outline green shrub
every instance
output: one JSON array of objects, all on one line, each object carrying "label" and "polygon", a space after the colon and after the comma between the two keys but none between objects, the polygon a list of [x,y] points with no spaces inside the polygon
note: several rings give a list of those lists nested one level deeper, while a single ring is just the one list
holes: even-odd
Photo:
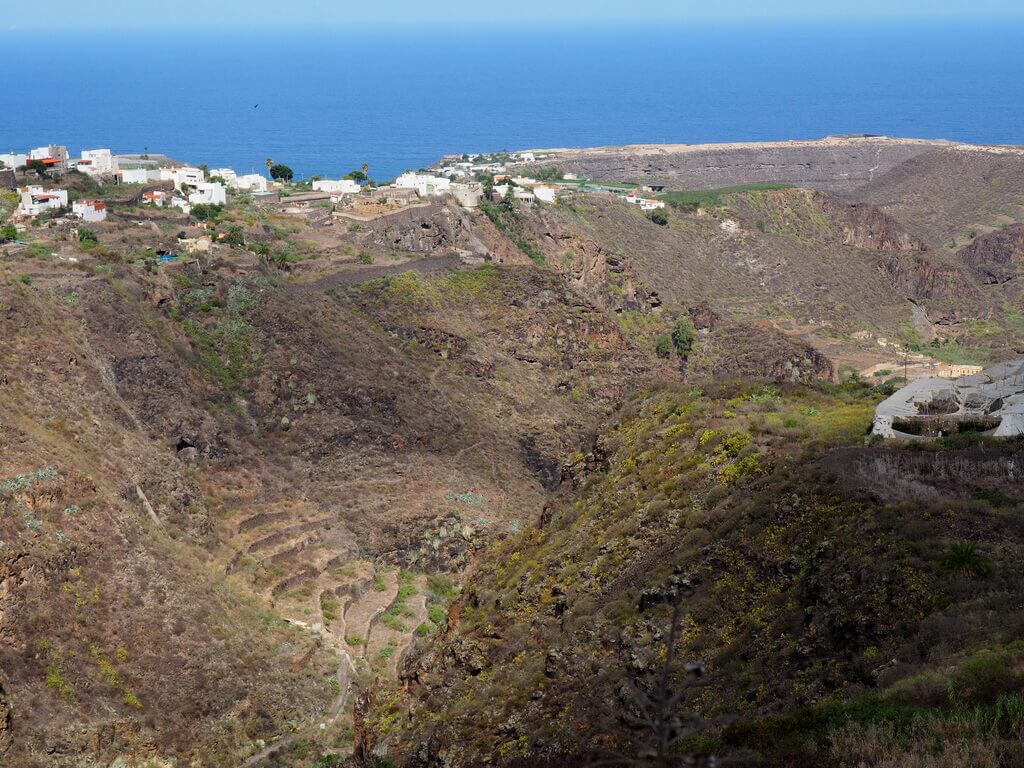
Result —
[{"label": "green shrub", "polygon": [[660,226],[666,226],[668,223],[668,217],[664,210],[660,209],[654,209],[648,213],[648,218],[654,223]]},{"label": "green shrub", "polygon": [[89,243],[96,244],[98,241],[97,235],[93,230],[83,227],[78,230],[78,238],[79,242],[84,244]]},{"label": "green shrub", "polygon": [[659,358],[668,359],[671,355],[674,347],[672,337],[669,335],[662,335],[657,338],[655,346],[655,351]]},{"label": "green shrub", "polygon": [[14,225],[8,224],[0,228],[0,243],[12,242],[18,239],[18,233],[16,228]]},{"label": "green shrub", "polygon": [[692,322],[689,317],[682,317],[676,322],[671,335],[672,343],[680,357],[684,360],[687,359],[692,349],[696,336],[696,331]]},{"label": "green shrub", "polygon": [[973,542],[960,541],[949,544],[942,559],[942,566],[949,571],[959,572],[970,576],[981,577],[989,575],[992,570],[992,562],[981,553]]},{"label": "green shrub", "polygon": [[358,255],[358,261],[363,264],[373,264],[374,258],[372,254],[366,251],[361,251]]}]

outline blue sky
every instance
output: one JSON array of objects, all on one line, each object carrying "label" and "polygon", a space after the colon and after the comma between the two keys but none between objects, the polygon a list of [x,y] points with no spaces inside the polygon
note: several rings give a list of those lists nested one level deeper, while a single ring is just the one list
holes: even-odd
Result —
[{"label": "blue sky", "polygon": [[287,24],[318,25],[412,24],[457,25],[461,24],[604,23],[657,23],[694,21],[864,19],[898,19],[904,21],[929,18],[966,19],[1024,17],[1024,4],[1019,0],[713,0],[647,0],[643,3],[626,0],[512,0],[508,2],[487,2],[483,0],[380,0],[376,2],[345,0],[178,0],[142,4],[136,0],[51,0],[42,15],[37,4],[22,0],[7,0],[0,27],[25,28],[43,25],[82,28],[196,26],[237,26]]}]

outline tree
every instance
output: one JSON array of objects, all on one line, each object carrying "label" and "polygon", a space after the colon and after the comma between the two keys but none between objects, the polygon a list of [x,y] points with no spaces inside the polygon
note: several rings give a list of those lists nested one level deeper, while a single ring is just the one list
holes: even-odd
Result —
[{"label": "tree", "polygon": [[668,223],[668,217],[664,210],[660,209],[654,209],[648,214],[648,218],[654,223],[660,226],[666,226]]},{"label": "tree", "polygon": [[682,317],[676,322],[671,335],[673,345],[682,360],[686,360],[691,352],[696,336],[696,331],[692,321],[689,317]]},{"label": "tree", "polygon": [[[360,183],[368,182],[368,177],[365,171],[357,169],[345,174],[344,178],[356,181]],[[367,166],[364,163],[364,168]]]},{"label": "tree", "polygon": [[266,168],[270,171],[274,164],[274,162],[272,158],[268,157],[265,161]]},{"label": "tree", "polygon": [[25,166],[25,170],[33,171],[41,177],[47,177],[48,169],[47,165],[41,159],[32,159],[27,162]]},{"label": "tree", "polygon": [[16,227],[11,224],[0,227],[0,243],[14,242],[18,237],[18,233]]},{"label": "tree", "polygon": [[291,181],[294,175],[292,169],[286,165],[278,163],[279,164],[273,164],[270,168],[270,174],[272,179],[276,180]]},{"label": "tree", "polygon": [[97,235],[93,230],[83,227],[78,230],[78,238],[79,242],[84,244],[88,243],[92,243],[94,244],[98,242]]}]

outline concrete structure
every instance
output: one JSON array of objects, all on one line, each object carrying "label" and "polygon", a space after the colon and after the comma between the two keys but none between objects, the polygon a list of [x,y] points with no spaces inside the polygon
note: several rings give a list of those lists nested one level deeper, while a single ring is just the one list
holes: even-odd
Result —
[{"label": "concrete structure", "polygon": [[1024,359],[997,365],[974,374],[954,379],[928,377],[914,380],[879,405],[876,410],[872,433],[887,438],[919,439],[966,431],[1001,437],[1024,435]]},{"label": "concrete structure", "polygon": [[192,167],[184,167],[166,168],[159,169],[160,179],[173,181],[176,190],[181,191],[186,186],[195,188],[206,182],[206,175],[201,169]]},{"label": "concrete structure", "polygon": [[91,176],[111,175],[117,171],[117,162],[109,149],[97,149],[93,150],[83,150],[80,158],[75,164],[76,169]]},{"label": "concrete structure", "polygon": [[188,202],[193,205],[201,204],[212,205],[222,205],[226,204],[226,190],[224,186],[219,183],[200,182],[195,185],[195,191],[188,195]]},{"label": "concrete structure", "polygon": [[397,206],[406,206],[418,202],[419,196],[416,190],[412,188],[402,187],[380,187],[371,189],[364,189],[362,194],[370,199],[370,201],[375,201],[382,200],[386,205]]},{"label": "concrete structure", "polygon": [[107,208],[106,203],[99,201],[81,201],[73,203],[72,214],[85,222],[98,222],[107,219]]},{"label": "concrete structure", "polygon": [[522,203],[531,204],[535,202],[536,198],[535,194],[530,190],[524,187],[512,187],[514,200]]},{"label": "concrete structure", "polygon": [[533,191],[537,199],[546,203],[553,204],[556,200],[558,188],[548,185],[542,185],[534,186]]},{"label": "concrete structure", "polygon": [[155,190],[151,191],[143,192],[143,202],[150,203],[158,207],[162,207],[166,204],[170,202],[170,193],[162,190]]},{"label": "concrete structure", "polygon": [[204,253],[209,251],[212,245],[212,238],[208,235],[204,235],[197,238],[184,238],[177,241],[180,247],[187,253]]},{"label": "concrete structure", "polygon": [[115,173],[115,178],[118,183],[129,184],[144,184],[153,181],[158,181],[162,179],[162,175],[159,170],[142,168],[117,170]]},{"label": "concrete structure", "polygon": [[360,185],[355,181],[351,179],[329,180],[323,179],[312,182],[312,190],[328,192],[334,195],[349,194],[358,194],[361,190]]},{"label": "concrete structure", "polygon": [[475,182],[467,183],[452,183],[449,188],[450,192],[459,204],[464,207],[470,209],[478,207],[479,203],[483,196],[483,188],[482,184]]},{"label": "concrete structure", "polygon": [[181,209],[185,215],[191,214],[191,206],[188,201],[183,198],[175,197],[171,199],[170,203],[172,207],[177,207]]},{"label": "concrete structure", "polygon": [[248,175],[237,176],[232,186],[237,189],[248,190],[254,192],[263,192],[268,191],[270,183],[266,178],[258,174],[246,174]]},{"label": "concrete structure", "polygon": [[408,172],[396,178],[393,184],[394,187],[415,189],[418,195],[422,197],[445,194],[449,189],[451,183],[450,179],[438,176]]},{"label": "concrete structure", "polygon": [[58,171],[62,171],[67,169],[69,155],[66,147],[61,145],[50,145],[30,150],[28,160],[41,160]]},{"label": "concrete structure", "polygon": [[28,154],[8,153],[0,154],[0,164],[9,169],[15,170],[25,165],[29,159]]},{"label": "concrete structure", "polygon": [[217,169],[211,169],[209,173],[210,178],[219,177],[223,179],[225,184],[230,187],[235,187],[237,180],[237,174],[232,168],[221,168]]},{"label": "concrete structure", "polygon": [[643,197],[634,193],[628,193],[624,199],[629,204],[636,205],[644,211],[649,211],[657,209],[664,209],[666,205],[663,201],[659,201]]},{"label": "concrete structure", "polygon": [[55,189],[47,190],[40,186],[27,186],[19,189],[20,201],[17,211],[18,215],[33,217],[37,216],[47,211],[61,208],[68,205],[68,194],[66,190]]}]

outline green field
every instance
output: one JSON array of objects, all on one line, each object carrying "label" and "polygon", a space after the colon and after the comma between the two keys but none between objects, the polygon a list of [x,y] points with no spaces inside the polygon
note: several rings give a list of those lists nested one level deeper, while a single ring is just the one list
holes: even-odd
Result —
[{"label": "green field", "polygon": [[725,187],[716,189],[670,192],[658,195],[657,199],[661,200],[674,207],[686,210],[695,210],[700,207],[713,207],[719,205],[722,197],[732,194],[756,191],[791,189],[793,185],[781,183],[756,183],[752,184]]}]

